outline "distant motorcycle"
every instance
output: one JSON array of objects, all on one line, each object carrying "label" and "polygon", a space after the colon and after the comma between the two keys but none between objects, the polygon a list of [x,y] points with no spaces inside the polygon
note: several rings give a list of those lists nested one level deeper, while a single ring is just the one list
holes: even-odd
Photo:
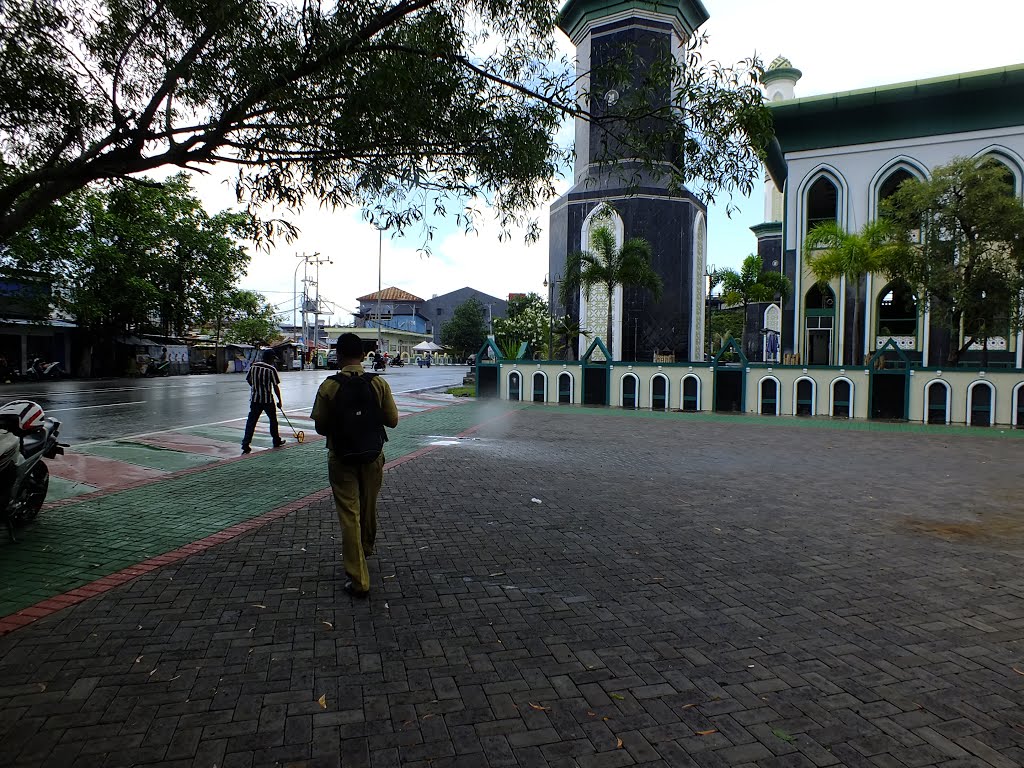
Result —
[{"label": "distant motorcycle", "polygon": [[386,364],[383,357],[378,357],[374,359],[373,366],[374,371],[382,370],[386,370]]},{"label": "distant motorcycle", "polygon": [[145,375],[151,377],[160,376],[169,376],[171,365],[169,360],[158,360],[152,357],[146,366]]},{"label": "distant motorcycle", "polygon": [[14,528],[35,520],[42,508],[48,491],[49,471],[43,459],[52,459],[64,453],[64,446],[58,440],[61,423],[45,416],[42,408],[35,401],[15,400],[0,407],[0,460],[3,464],[0,474],[0,514],[7,528],[11,541],[15,541]]},{"label": "distant motorcycle", "polygon": [[403,367],[405,364],[405,360],[401,357],[397,356],[391,359],[390,364],[393,367]]}]

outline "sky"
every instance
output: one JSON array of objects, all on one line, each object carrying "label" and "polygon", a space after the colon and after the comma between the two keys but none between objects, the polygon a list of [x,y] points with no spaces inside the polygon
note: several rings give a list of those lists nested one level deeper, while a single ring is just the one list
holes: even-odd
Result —
[{"label": "sky", "polygon": [[[703,0],[711,18],[702,29],[711,36],[704,57],[731,64],[755,53],[767,64],[781,53],[804,73],[796,88],[797,97],[815,95],[1024,63],[1019,31],[1024,28],[1024,3],[995,0],[861,0],[857,4],[825,0]],[[301,294],[302,260],[296,255],[317,253],[331,261],[319,267],[319,296],[337,308],[333,322],[349,323],[358,296],[377,291],[379,246],[382,286],[395,285],[424,299],[469,286],[504,299],[510,293],[535,291],[543,295],[548,255],[547,210],[536,212],[545,232],[535,244],[525,244],[522,231],[499,243],[499,227],[487,220],[476,234],[465,235],[453,222],[441,223],[428,256],[421,253],[422,235],[412,230],[402,239],[382,236],[353,209],[325,210],[313,199],[300,214],[289,217],[302,231],[294,243],[281,241],[268,251],[256,251],[242,286],[262,292],[287,318],[292,316],[295,269]],[[729,218],[720,203],[708,213],[708,262],[718,267],[736,267],[757,245],[749,227],[763,221],[763,194],[760,188],[748,199],[734,199],[741,210]],[[193,182],[210,212],[237,206],[228,180],[234,171],[227,166]],[[572,45],[563,37],[567,53]]]}]

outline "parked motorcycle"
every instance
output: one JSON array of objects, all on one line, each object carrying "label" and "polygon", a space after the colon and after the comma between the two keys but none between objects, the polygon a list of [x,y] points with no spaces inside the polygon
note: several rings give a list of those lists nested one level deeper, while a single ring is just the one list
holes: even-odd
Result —
[{"label": "parked motorcycle", "polygon": [[26,400],[16,400],[0,406],[0,507],[0,514],[7,528],[11,541],[15,541],[14,528],[33,521],[37,517],[45,501],[48,490],[49,470],[43,459],[51,459],[63,454],[65,445],[58,441],[61,422],[45,416],[39,404]]},{"label": "parked motorcycle", "polygon": [[31,361],[27,376],[30,380],[39,381],[50,379],[59,379],[63,377],[64,373],[62,366],[59,362],[46,362],[39,358],[35,358]]}]

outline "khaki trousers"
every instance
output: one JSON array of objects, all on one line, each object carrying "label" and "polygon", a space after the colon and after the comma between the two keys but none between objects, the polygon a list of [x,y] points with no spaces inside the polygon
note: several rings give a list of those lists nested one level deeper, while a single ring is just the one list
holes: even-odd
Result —
[{"label": "khaki trousers", "polygon": [[342,551],[345,570],[355,589],[364,591],[370,589],[370,580],[365,557],[373,554],[377,525],[376,502],[382,482],[384,455],[380,455],[374,462],[367,464],[345,464],[337,461],[332,453],[329,458],[329,477],[339,521],[342,529]]}]

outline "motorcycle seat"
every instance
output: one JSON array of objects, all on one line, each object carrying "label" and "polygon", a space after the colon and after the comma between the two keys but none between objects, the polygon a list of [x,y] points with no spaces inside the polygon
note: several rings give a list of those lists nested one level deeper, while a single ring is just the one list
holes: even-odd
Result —
[{"label": "motorcycle seat", "polygon": [[40,427],[25,433],[22,437],[22,452],[24,456],[29,456],[39,451],[44,447],[47,437],[47,429]]}]

